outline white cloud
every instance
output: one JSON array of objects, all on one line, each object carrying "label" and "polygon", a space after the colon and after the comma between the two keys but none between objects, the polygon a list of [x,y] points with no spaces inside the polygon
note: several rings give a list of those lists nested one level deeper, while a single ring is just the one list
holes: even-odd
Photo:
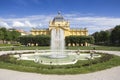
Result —
[{"label": "white cloud", "polygon": [[[116,26],[116,25],[120,25],[120,18],[106,17],[101,17],[91,16],[93,17],[89,16],[82,16],[76,13],[77,14],[63,14],[64,18],[68,20],[70,23],[70,27],[73,28],[84,28],[86,27],[88,29],[89,33],[92,33],[96,31],[104,30],[112,28]],[[2,20],[6,23],[10,23],[6,25],[9,25],[7,26],[18,27],[25,28],[29,28],[29,29],[33,27],[40,28],[48,28],[49,26],[49,21],[53,19],[57,14],[54,14],[50,15],[39,15],[27,16],[23,18],[12,18],[6,19],[2,18]]]},{"label": "white cloud", "polygon": [[[90,34],[96,31],[105,30],[115,27],[116,25],[120,25],[120,18],[106,17],[82,17],[76,16],[72,18],[70,17],[69,19],[71,23],[72,26],[79,27],[84,27],[88,28],[88,30]],[[78,26],[75,26],[76,25]]]},{"label": "white cloud", "polygon": [[29,27],[34,27],[35,25],[30,23],[29,21],[25,21],[24,26]]},{"label": "white cloud", "polygon": [[11,26],[16,27],[24,27],[24,23],[17,21],[13,22],[13,25]]},{"label": "white cloud", "polygon": [[29,21],[25,21],[26,26],[28,26],[32,27],[32,25]]},{"label": "white cloud", "polygon": [[37,25],[41,27],[42,27],[42,26],[41,22],[40,24]]},{"label": "white cloud", "polygon": [[0,21],[0,27],[2,27],[11,28],[6,22]]},{"label": "white cloud", "polygon": [[100,25],[113,26],[119,24],[120,24],[120,18],[114,18],[100,17],[73,17],[75,18],[70,18],[70,21],[74,23],[78,23],[78,22],[82,24],[82,23],[87,24]]},{"label": "white cloud", "polygon": [[37,25],[29,23],[31,22],[29,21],[24,21],[22,22],[18,21],[14,21],[12,26],[15,27],[20,27],[18,28],[22,27],[26,27],[24,28],[28,27],[32,27],[30,28],[37,26]]}]

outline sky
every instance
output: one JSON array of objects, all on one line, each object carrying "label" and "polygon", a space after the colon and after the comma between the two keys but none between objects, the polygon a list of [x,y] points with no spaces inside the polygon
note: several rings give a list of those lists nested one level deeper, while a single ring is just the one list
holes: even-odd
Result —
[{"label": "sky", "polygon": [[105,30],[113,28],[117,25],[120,25],[120,0],[0,0],[0,26],[6,27],[7,28],[11,28],[24,29],[25,31],[29,31],[33,28],[39,28],[37,29],[44,28],[48,28],[49,26],[49,21],[53,19],[57,14],[58,11],[60,11],[63,17],[70,22],[70,28],[87,28],[89,32],[89,34],[91,34],[97,31]]}]

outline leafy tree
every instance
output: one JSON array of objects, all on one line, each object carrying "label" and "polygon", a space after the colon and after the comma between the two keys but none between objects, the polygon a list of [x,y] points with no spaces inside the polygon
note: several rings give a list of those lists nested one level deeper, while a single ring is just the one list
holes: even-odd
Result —
[{"label": "leafy tree", "polygon": [[18,31],[14,30],[12,31],[11,32],[11,39],[14,41],[16,41],[19,36],[21,36],[21,35]]},{"label": "leafy tree", "polygon": [[105,44],[103,43],[108,44],[109,43],[110,37],[110,32],[108,31],[99,31],[101,32],[96,32],[91,35],[94,37],[96,45],[97,44]]},{"label": "leafy tree", "polygon": [[110,33],[107,31],[100,31],[100,36],[99,34],[100,41],[101,43],[105,43],[109,42]]},{"label": "leafy tree", "polygon": [[[18,39],[20,43],[24,45],[28,45],[29,43],[32,44],[38,44],[40,46],[49,46],[50,44],[50,38],[51,40],[50,36],[46,35],[39,35],[35,36],[29,35],[31,36],[22,36],[18,38],[20,39]],[[71,46],[73,44],[75,44],[75,45],[83,43],[84,45],[85,42],[92,43],[94,42],[94,40],[92,36],[69,36],[65,37],[65,42],[67,46],[70,42]]]},{"label": "leafy tree", "polygon": [[0,40],[3,40],[4,38],[4,34],[2,30],[0,30]]},{"label": "leafy tree", "polygon": [[12,39],[11,35],[12,37],[12,35],[10,31],[6,31],[5,38],[6,41],[11,41]]},{"label": "leafy tree", "polygon": [[99,32],[96,32],[91,35],[94,37],[95,41],[95,43],[98,43],[99,41]]},{"label": "leafy tree", "polygon": [[2,27],[3,28],[0,28],[1,33],[2,37],[1,35],[1,40],[3,40],[3,44],[6,38],[7,32],[6,28]]},{"label": "leafy tree", "polygon": [[67,36],[66,38],[65,36],[65,41],[67,46],[70,42],[71,46],[73,44],[77,45],[75,44],[84,44],[85,42],[90,43],[94,43],[94,38],[91,36]]},{"label": "leafy tree", "polygon": [[1,29],[0,27],[0,40],[3,40],[3,44],[5,41],[16,41],[17,39],[20,35],[20,33],[18,31],[14,30],[11,31],[6,29],[7,28],[2,27]]},{"label": "leafy tree", "polygon": [[113,44],[117,44],[120,45],[120,25],[117,25],[113,30],[111,33],[110,39]]},{"label": "leafy tree", "polygon": [[22,44],[24,45],[28,45],[29,43],[32,44],[38,44],[40,46],[49,46],[50,44],[50,36],[46,35],[40,35],[34,36],[30,35],[28,36],[23,36],[19,37],[18,41]]}]

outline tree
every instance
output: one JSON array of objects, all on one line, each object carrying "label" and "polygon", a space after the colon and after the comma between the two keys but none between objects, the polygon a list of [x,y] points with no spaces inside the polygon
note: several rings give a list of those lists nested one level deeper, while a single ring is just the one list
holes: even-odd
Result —
[{"label": "tree", "polygon": [[3,27],[1,28],[0,29],[0,40],[3,40],[3,44],[6,40],[6,42],[8,41],[12,42],[10,41],[16,41],[17,39],[20,35],[20,33],[18,31],[14,30],[11,31]]},{"label": "tree", "polygon": [[1,35],[1,40],[3,40],[3,44],[6,38],[7,32],[6,28],[2,27],[1,29],[0,27]]},{"label": "tree", "polygon": [[4,38],[4,34],[2,30],[0,30],[0,40],[3,40]]},{"label": "tree", "polygon": [[9,32],[11,32],[11,39],[13,42],[17,40],[20,35],[21,37],[21,35],[18,31],[14,30]]},{"label": "tree", "polygon": [[94,37],[96,45],[97,44],[108,44],[109,42],[110,36],[110,32],[108,31],[99,31],[101,32],[96,32],[91,35]]},{"label": "tree", "polygon": [[65,39],[66,45],[71,44],[72,45],[73,44],[77,45],[78,44],[85,44],[85,42],[90,43],[94,43],[94,38],[91,36],[69,36],[65,37]]},{"label": "tree", "polygon": [[12,35],[10,31],[6,31],[5,38],[6,41],[11,41],[12,39]]},{"label": "tree", "polygon": [[113,44],[116,44],[120,45],[120,25],[118,25],[112,30],[111,34],[110,39]]},{"label": "tree", "polygon": [[40,35],[34,36],[30,35],[28,36],[23,36],[19,37],[18,41],[22,44],[24,45],[28,45],[29,43],[32,44],[38,44],[40,46],[49,46],[50,44],[50,36],[46,35]]},{"label": "tree", "polygon": [[107,31],[100,31],[100,35],[99,36],[101,44],[102,43],[108,43],[109,41],[110,33]]},{"label": "tree", "polygon": [[96,32],[91,35],[94,37],[95,41],[95,43],[98,43],[99,41],[99,32]]}]

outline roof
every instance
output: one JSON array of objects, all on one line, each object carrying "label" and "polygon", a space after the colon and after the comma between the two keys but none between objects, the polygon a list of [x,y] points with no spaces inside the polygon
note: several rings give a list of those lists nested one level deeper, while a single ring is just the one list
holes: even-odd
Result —
[{"label": "roof", "polygon": [[65,21],[65,20],[59,11],[58,14],[56,17],[54,17],[53,21],[56,22],[60,22]]}]

